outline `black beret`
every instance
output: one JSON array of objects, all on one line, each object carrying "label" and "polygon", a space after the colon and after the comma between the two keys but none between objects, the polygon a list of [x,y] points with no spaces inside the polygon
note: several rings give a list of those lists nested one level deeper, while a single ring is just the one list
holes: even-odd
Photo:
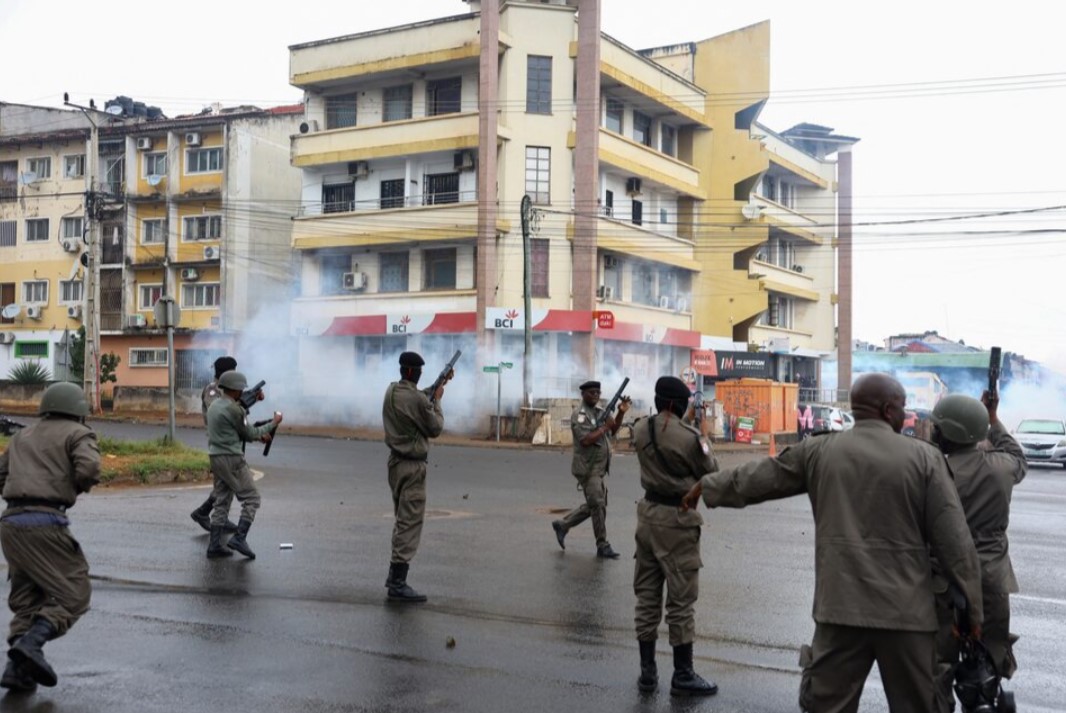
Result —
[{"label": "black beret", "polygon": [[237,366],[237,362],[232,356],[223,356],[216,359],[213,364],[216,374],[219,375],[227,371],[235,370]]},{"label": "black beret", "polygon": [[593,389],[601,389],[601,384],[599,381],[591,380],[580,385],[579,389],[582,391]]},{"label": "black beret", "polygon": [[691,392],[688,387],[682,380],[677,377],[671,376],[663,376],[658,379],[654,388],[655,396],[661,399],[676,401],[677,400],[686,400],[690,398]]},{"label": "black beret", "polygon": [[404,367],[422,367],[425,363],[423,358],[416,352],[407,351],[402,353],[399,358],[399,364]]}]

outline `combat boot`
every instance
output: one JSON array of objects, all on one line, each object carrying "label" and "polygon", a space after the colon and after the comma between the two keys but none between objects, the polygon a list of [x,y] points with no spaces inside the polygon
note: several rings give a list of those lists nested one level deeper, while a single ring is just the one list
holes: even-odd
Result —
[{"label": "combat boot", "polygon": [[222,546],[223,527],[211,525],[210,532],[209,543],[206,554],[207,558],[216,558],[231,557],[233,553],[228,549]]},{"label": "combat boot", "polygon": [[641,672],[638,682],[638,689],[644,693],[649,693],[653,692],[657,689],[658,681],[657,666],[655,660],[655,647],[656,641],[638,641],[640,654],[641,664],[640,663]]},{"label": "combat boot", "polygon": [[50,664],[45,659],[42,648],[45,643],[55,637],[56,631],[52,624],[43,618],[36,618],[30,629],[19,638],[8,652],[8,656],[15,666],[37,683],[47,687],[55,686],[57,682],[57,676]]},{"label": "combat boot", "polygon": [[[208,497],[208,499],[190,514],[191,519],[199,525],[206,531],[210,532],[211,528],[210,515],[214,505],[214,501],[213,497]],[[223,526],[223,533],[233,533],[237,531],[237,525],[228,519]]]},{"label": "combat boot", "polygon": [[414,590],[406,582],[407,575],[409,570],[409,563],[390,563],[390,571],[386,586],[388,587],[387,596],[390,601],[409,603],[419,603],[426,602],[428,598]]},{"label": "combat boot", "polygon": [[237,532],[232,536],[227,544],[227,547],[238,552],[249,559],[255,559],[257,555],[247,546],[246,537],[248,532],[252,524],[252,520],[242,517],[239,522],[237,528]]},{"label": "combat boot", "polygon": [[694,672],[693,665],[693,645],[689,643],[673,647],[674,663],[674,671],[671,683],[671,695],[685,697],[711,695],[716,693],[718,689],[717,685],[711,681],[706,680]]},{"label": "combat boot", "polygon": [[8,689],[14,693],[31,693],[35,692],[37,688],[37,684],[29,674],[20,666],[13,661],[9,660],[0,679],[0,687]]},{"label": "combat boot", "polygon": [[613,549],[609,543],[597,548],[597,557],[605,559],[616,559],[620,557],[620,554]]},{"label": "combat boot", "polygon": [[562,521],[558,520],[552,521],[552,527],[555,533],[559,546],[565,551],[565,539],[567,531]]}]

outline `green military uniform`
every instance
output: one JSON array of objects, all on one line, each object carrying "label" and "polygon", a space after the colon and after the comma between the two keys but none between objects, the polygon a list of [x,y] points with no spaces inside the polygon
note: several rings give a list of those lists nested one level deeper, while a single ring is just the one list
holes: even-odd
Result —
[{"label": "green military uniform", "polygon": [[218,386],[218,380],[216,379],[208,383],[203,389],[201,394],[202,414],[205,426],[207,425],[207,413],[210,406],[213,402],[223,395]]},{"label": "green military uniform", "polygon": [[573,440],[572,474],[577,480],[584,494],[585,503],[567,513],[561,520],[564,533],[591,518],[598,552],[609,547],[606,532],[607,489],[605,479],[609,474],[611,455],[610,436],[606,433],[590,446],[583,446],[581,440],[597,428],[596,424],[604,409],[599,406],[589,406],[583,402],[572,412],[570,420]]},{"label": "green military uniform", "polygon": [[974,622],[980,624],[982,607],[979,564],[959,498],[942,455],[931,445],[895,433],[887,422],[863,418],[849,431],[808,439],[783,451],[778,457],[755,461],[702,478],[703,499],[709,507],[734,507],[808,493],[816,525],[814,620],[817,627],[811,647],[803,647],[800,707],[807,711],[855,711],[873,661],[877,661],[891,711],[931,711],[933,706],[936,613],[929,548],[972,606]]},{"label": "green military uniform", "polygon": [[390,450],[388,462],[388,478],[393,500],[395,520],[392,536],[391,563],[409,563],[416,553],[420,540],[425,515],[427,462],[430,439],[439,436],[443,429],[444,421],[440,403],[432,400],[411,381],[402,380],[388,385],[383,404],[383,421],[386,443]]},{"label": "green military uniform", "polygon": [[[983,604],[982,638],[1000,674],[1008,678],[1017,670],[1010,639],[1010,613],[1009,594],[1019,591],[1009,555],[1007,532],[1012,489],[1026,477],[1027,469],[1023,449],[998,420],[989,429],[987,436],[993,450],[985,450],[972,445],[950,453],[947,457],[980,561]],[[938,594],[938,612],[940,627],[937,637],[938,661],[937,709],[943,713],[954,710],[952,684],[959,657],[958,643],[951,631],[955,619],[945,581]]]},{"label": "green military uniform", "polygon": [[235,495],[241,506],[241,520],[253,521],[262,502],[243,453],[242,443],[257,441],[272,430],[273,423],[257,427],[249,425],[247,413],[239,403],[224,393],[210,405],[208,411],[207,422],[208,450],[214,483],[212,497],[215,503],[211,515],[211,527],[221,527],[225,525],[232,500]]}]

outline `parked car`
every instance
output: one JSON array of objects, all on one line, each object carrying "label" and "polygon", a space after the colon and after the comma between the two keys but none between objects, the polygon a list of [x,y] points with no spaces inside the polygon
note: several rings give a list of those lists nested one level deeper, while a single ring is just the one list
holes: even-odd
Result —
[{"label": "parked car", "polygon": [[[833,406],[820,404],[798,404],[798,419],[800,423],[799,433],[802,439],[812,434],[850,430],[854,425],[854,418],[850,412]],[[809,423],[803,424],[807,408],[811,409],[811,419]]]},{"label": "parked car", "polygon": [[1059,464],[1066,469],[1066,421],[1051,419],[1024,419],[1012,433],[1023,449],[1026,460],[1031,463],[1042,463]]}]

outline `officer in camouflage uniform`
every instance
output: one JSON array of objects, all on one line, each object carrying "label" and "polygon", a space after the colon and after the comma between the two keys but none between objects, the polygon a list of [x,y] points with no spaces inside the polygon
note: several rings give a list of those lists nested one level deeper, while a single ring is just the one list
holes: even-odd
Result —
[{"label": "officer in camouflage uniform", "polygon": [[807,439],[775,456],[707,475],[684,498],[683,508],[695,507],[701,495],[708,507],[735,507],[807,493],[815,521],[815,593],[813,615],[816,625],[812,644],[801,649],[802,676],[799,701],[801,709],[810,713],[856,712],[866,678],[876,660],[890,710],[926,713],[934,709],[936,610],[930,549],[970,605],[973,628],[978,631],[983,617],[979,562],[959,498],[942,454],[926,442],[900,435],[905,417],[905,391],[900,383],[886,374],[865,374],[855,381],[850,394],[856,421],[853,429]]},{"label": "officer in camouflage uniform", "polygon": [[[234,550],[251,559],[256,556],[247,544],[246,538],[261,502],[260,497],[245,459],[242,447],[245,442],[259,441],[270,442],[273,430],[282,422],[282,414],[275,412],[272,421],[258,427],[249,424],[247,413],[238,400],[248,385],[246,377],[238,371],[227,371],[221,375],[217,384],[223,395],[210,405],[207,416],[208,450],[214,483],[213,496],[215,503],[211,516],[209,544],[206,554],[208,558],[229,557]],[[224,548],[221,542],[228,513],[234,495],[241,504],[241,515],[236,531]]]},{"label": "officer in camouflage uniform", "polygon": [[42,420],[16,433],[0,458],[0,488],[8,506],[0,518],[0,542],[8,567],[10,584],[9,605],[13,613],[9,631],[9,661],[0,680],[0,686],[16,692],[33,692],[37,685],[55,686],[57,676],[43,654],[42,647],[46,642],[64,635],[89,608],[91,592],[87,562],[78,542],[69,534],[67,512],[80,493],[86,493],[99,482],[100,456],[96,435],[83,421],[90,409],[80,386],[63,382],[50,385],[43,395],[39,410]]},{"label": "officer in camouflage uniform", "polygon": [[597,426],[597,421],[604,409],[598,406],[601,393],[600,381],[588,381],[579,386],[582,396],[582,402],[571,414],[571,426],[573,441],[572,475],[576,478],[584,494],[586,502],[565,515],[563,519],[553,521],[552,526],[560,547],[565,548],[565,537],[570,530],[591,517],[597,548],[597,558],[615,559],[620,556],[611,546],[607,539],[605,522],[607,502],[607,491],[605,479],[609,474],[611,451],[610,437],[617,433],[631,402],[627,396],[619,400],[617,416],[608,416],[602,425]]},{"label": "officer in camouflage uniform", "polygon": [[[222,395],[218,385],[218,380],[224,372],[237,369],[237,361],[232,356],[221,356],[213,363],[215,375],[214,379],[205,386],[201,393],[202,413],[205,426],[207,425],[207,413],[211,404]],[[210,514],[214,507],[215,500],[212,492],[198,508],[191,513],[190,517],[206,531],[210,532]],[[227,512],[227,520],[224,526],[224,532],[229,533],[237,532],[237,525],[228,519]],[[260,391],[260,401],[264,395]]]},{"label": "officer in camouflage uniform", "polygon": [[[991,397],[986,390],[981,401],[962,395],[947,395],[935,406],[930,419],[934,427],[933,440],[946,455],[980,561],[984,618],[982,627],[983,641],[1000,675],[1009,679],[1017,669],[1012,647],[1009,594],[1019,590],[1008,552],[1007,532],[1012,489],[1027,475],[1027,465],[1022,448],[997,417],[998,398]],[[959,658],[959,644],[952,632],[955,615],[946,580],[939,575],[933,579],[937,585],[937,608],[940,627],[937,637],[938,660],[937,709],[939,713],[948,713],[954,709],[952,686]],[[976,447],[986,436],[991,446],[988,450]]]},{"label": "officer in camouflage uniform", "polygon": [[665,375],[655,383],[655,404],[658,414],[638,421],[634,426],[634,443],[639,461],[645,497],[637,505],[637,517],[634,591],[637,599],[635,620],[641,660],[640,691],[650,693],[657,688],[658,680],[655,653],[657,631],[663,615],[663,584],[667,593],[665,604],[670,643],[674,653],[674,672],[671,683],[671,694],[677,696],[711,695],[718,687],[693,671],[693,643],[695,636],[694,608],[698,595],[702,517],[695,511],[680,512],[681,499],[703,475],[718,470],[707,434],[707,419],[702,418],[699,430],[682,421],[691,392],[682,379]]},{"label": "officer in camouflage uniform", "polygon": [[388,461],[388,479],[392,495],[395,517],[389,573],[386,583],[388,600],[418,604],[428,600],[406,583],[411,561],[419,545],[425,515],[427,462],[430,439],[440,436],[444,422],[441,404],[444,388],[443,382],[432,395],[419,390],[417,386],[425,361],[416,352],[403,352],[399,359],[401,380],[390,384],[385,393],[383,405],[383,421],[386,443],[391,451]]}]

